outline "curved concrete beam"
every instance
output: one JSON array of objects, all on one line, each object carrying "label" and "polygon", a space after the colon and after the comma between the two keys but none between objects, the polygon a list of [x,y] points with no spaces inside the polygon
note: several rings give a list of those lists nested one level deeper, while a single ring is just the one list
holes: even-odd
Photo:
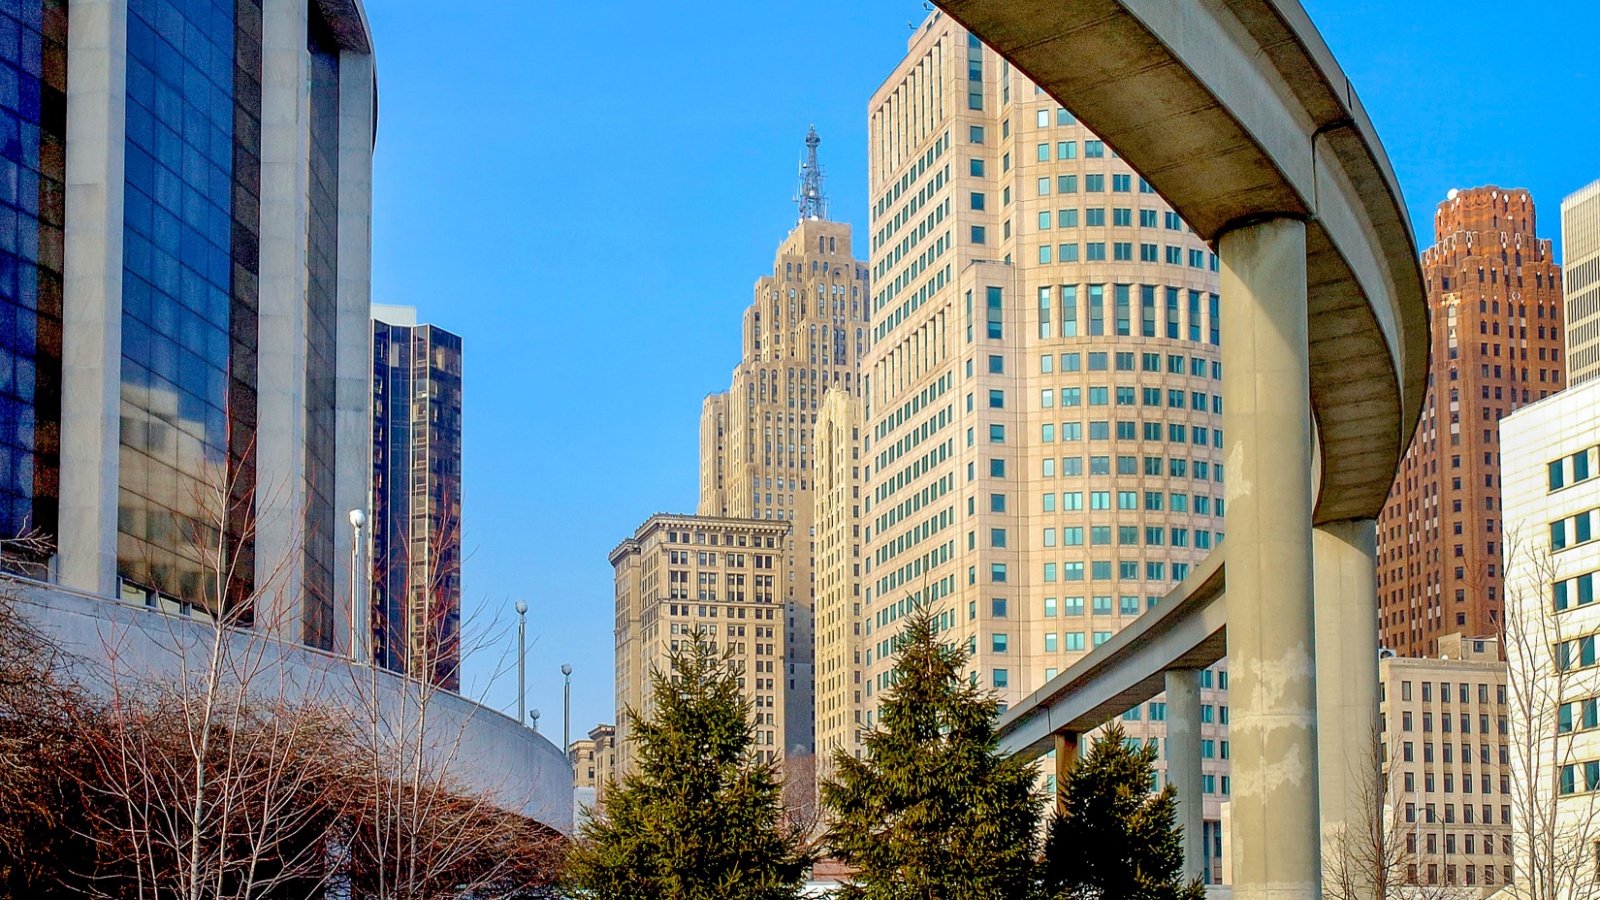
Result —
[{"label": "curved concrete beam", "polygon": [[1062,733],[1083,734],[1165,691],[1165,672],[1170,669],[1203,669],[1224,658],[1226,651],[1225,624],[1225,550],[1220,548],[1209,555],[1195,570],[1157,605],[1001,716],[996,727],[1003,751],[1034,759],[1054,750],[1053,736]]},{"label": "curved concrete beam", "polygon": [[1214,242],[1227,230],[1267,217],[1288,216],[1306,221],[1310,382],[1324,460],[1315,514],[1317,524],[1377,516],[1421,410],[1428,352],[1426,302],[1415,246],[1400,189],[1369,119],[1328,48],[1296,0],[1221,0],[1205,3],[1146,0],[943,0],[941,7],[1072,111],[1131,164],[1204,239]]}]

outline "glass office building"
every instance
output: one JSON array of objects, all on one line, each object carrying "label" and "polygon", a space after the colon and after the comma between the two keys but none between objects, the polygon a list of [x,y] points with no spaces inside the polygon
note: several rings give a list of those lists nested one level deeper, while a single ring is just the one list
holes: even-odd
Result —
[{"label": "glass office building", "polygon": [[379,665],[454,690],[459,687],[461,574],[462,338],[436,326],[417,323],[414,308],[377,305],[373,325],[373,467],[372,546],[373,658]]},{"label": "glass office building", "polygon": [[62,261],[64,208],[66,95],[65,39],[67,22],[65,0],[0,6],[0,540],[0,555],[14,564],[36,569],[48,557],[57,536],[61,382]]},{"label": "glass office building", "polygon": [[0,422],[0,537],[31,537],[6,545],[10,563],[84,591],[210,616],[229,605],[283,637],[331,650],[348,634],[351,535],[344,510],[366,505],[368,462],[370,168],[376,109],[370,38],[360,0],[133,0],[68,9],[65,0],[15,0],[0,14]]}]

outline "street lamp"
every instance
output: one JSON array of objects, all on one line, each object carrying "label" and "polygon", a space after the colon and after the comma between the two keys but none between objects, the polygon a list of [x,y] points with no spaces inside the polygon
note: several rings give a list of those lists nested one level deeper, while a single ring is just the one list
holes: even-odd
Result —
[{"label": "street lamp", "polygon": [[562,747],[563,753],[567,753],[570,746],[570,678],[573,667],[569,664],[563,664],[560,669],[564,677],[564,704],[563,727],[563,743]]},{"label": "street lamp", "polygon": [[515,605],[515,609],[518,615],[518,658],[517,707],[518,711],[517,720],[520,724],[526,719],[525,704],[525,663],[526,659],[525,636],[525,618],[528,607],[525,601],[518,600]]},{"label": "street lamp", "polygon": [[528,712],[528,717],[531,721],[531,726],[534,731],[538,733],[538,723],[540,716],[540,710],[536,708]]},{"label": "street lamp", "polygon": [[350,628],[350,653],[352,662],[359,664],[361,660],[361,643],[359,639],[361,619],[359,613],[359,586],[361,582],[361,554],[362,532],[366,522],[366,512],[359,507],[348,511],[348,517],[353,533],[351,553],[351,570],[349,608]]}]

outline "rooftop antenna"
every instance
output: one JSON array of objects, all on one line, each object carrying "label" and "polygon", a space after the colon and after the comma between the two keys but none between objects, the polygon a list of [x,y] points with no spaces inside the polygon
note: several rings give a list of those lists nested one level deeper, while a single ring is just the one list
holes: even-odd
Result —
[{"label": "rooftop antenna", "polygon": [[800,220],[825,219],[827,215],[827,201],[822,189],[823,173],[817,158],[817,148],[820,143],[820,139],[813,124],[808,130],[805,140],[807,155],[800,168],[800,182],[796,198]]}]

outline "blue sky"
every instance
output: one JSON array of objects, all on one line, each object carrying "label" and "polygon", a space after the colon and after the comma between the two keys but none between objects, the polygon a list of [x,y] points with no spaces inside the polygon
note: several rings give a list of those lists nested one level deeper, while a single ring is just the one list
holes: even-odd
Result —
[{"label": "blue sky", "polygon": [[[794,216],[790,199],[805,128],[817,125],[834,218],[865,224],[865,103],[904,51],[909,26],[926,15],[920,2],[842,0],[784,3],[503,0],[493,3],[368,0],[379,71],[380,121],[375,169],[374,301],[418,306],[421,317],[465,336],[465,578],[467,642],[484,646],[467,662],[468,689],[509,710],[515,701],[513,601],[529,603],[529,703],[543,710],[542,731],[560,734],[561,662],[573,664],[573,733],[613,718],[611,548],[653,511],[693,512],[696,498],[698,410],[704,393],[725,388],[738,353],[739,316]],[[1558,239],[1560,198],[1600,175],[1600,63],[1592,50],[1600,12],[1586,0],[1509,7],[1492,0],[1306,0],[1306,7],[1349,74],[1390,152],[1424,246],[1432,243],[1432,209],[1449,188],[1493,183],[1530,188],[1539,207],[1541,235]]]}]

